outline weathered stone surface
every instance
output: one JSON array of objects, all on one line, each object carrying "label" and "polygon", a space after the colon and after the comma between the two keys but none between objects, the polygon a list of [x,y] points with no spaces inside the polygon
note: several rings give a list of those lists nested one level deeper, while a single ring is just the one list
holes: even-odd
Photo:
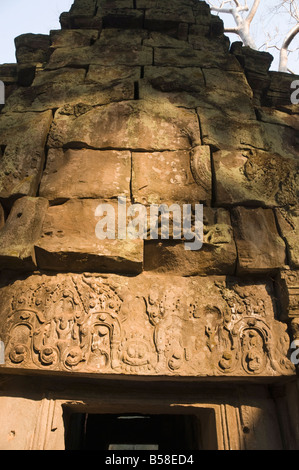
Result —
[{"label": "weathered stone surface", "polygon": [[238,121],[246,125],[257,124],[255,111],[251,97],[247,93],[237,92],[227,91],[220,88],[218,90],[210,89],[207,85],[205,94],[202,94],[199,98],[197,108],[198,114],[208,121],[209,118],[217,120],[217,118],[221,119],[224,124],[227,120],[227,125],[235,126]]},{"label": "weathered stone surface", "polygon": [[244,150],[240,151],[234,151],[222,150],[217,152],[213,153],[213,163],[215,174],[215,186],[216,202],[219,206],[232,204],[270,206],[271,207],[298,203],[299,198],[298,187],[299,169],[297,160],[282,158],[281,156],[260,151],[253,150],[249,151]]},{"label": "weathered stone surface", "polygon": [[279,125],[262,122],[260,124],[263,134],[264,142],[265,147],[274,153],[287,157],[293,157],[298,158],[299,150],[299,142],[298,133],[295,129],[284,126],[279,126]]},{"label": "weathered stone surface", "polygon": [[7,85],[11,85],[16,83],[17,81],[17,73],[18,69],[17,68],[17,64],[4,64],[0,65],[0,80],[4,82]]},{"label": "weathered stone surface", "polygon": [[299,215],[298,206],[294,206],[288,210],[281,208],[276,210],[276,215],[279,228],[281,234],[286,243],[289,261],[288,264],[293,268],[299,268],[299,243],[298,245],[299,237]]},{"label": "weathered stone surface", "polygon": [[159,204],[164,202],[185,203],[210,203],[212,195],[212,183],[210,153],[210,147],[198,146],[189,151],[182,151],[143,153],[132,153],[132,195],[135,202],[147,205],[150,204]]},{"label": "weathered stone surface", "polygon": [[[104,28],[142,28],[144,20],[144,11],[131,8],[113,8],[109,7],[100,8],[97,14],[102,17],[103,25]],[[121,5],[121,1],[119,4]]]},{"label": "weathered stone surface", "polygon": [[[35,244],[36,258],[39,269],[45,270],[67,272],[81,272],[85,270],[99,272],[138,273],[142,270],[143,262],[143,240],[133,240],[129,239],[119,240],[117,230],[114,239],[99,240],[96,235],[96,226],[100,219],[94,215],[97,207],[106,201],[95,199],[89,199],[77,200],[73,199],[62,205],[54,206],[49,208],[45,217],[41,237]],[[117,205],[109,202],[115,209],[116,221],[118,216]]]},{"label": "weathered stone surface", "polygon": [[43,167],[45,154],[45,146],[48,133],[52,119],[52,112],[48,111],[43,113],[26,113],[18,114],[16,113],[1,115],[0,120],[0,144],[2,151],[2,157],[0,163],[0,197],[5,199],[12,196],[23,195],[35,196],[37,190]]},{"label": "weathered stone surface", "polygon": [[[149,32],[144,29],[134,29],[112,28],[106,28],[102,30],[97,44],[103,47],[108,47],[112,45],[119,45],[123,47],[125,46],[128,47],[141,46],[145,40],[149,37]],[[129,63],[125,65],[132,66]]]},{"label": "weathered stone surface", "polygon": [[248,47],[243,47],[242,42],[234,42],[231,47],[231,53],[236,57],[246,73],[247,79],[253,91],[256,104],[261,105],[261,102],[263,102],[269,86],[270,84],[269,69],[273,60],[273,56],[269,53],[256,51]]},{"label": "weathered stone surface", "polygon": [[192,92],[201,92],[205,87],[204,77],[200,67],[186,67],[182,68],[176,67],[144,67],[144,78],[148,80],[153,87],[163,92],[179,92],[183,91]]},{"label": "weathered stone surface", "polygon": [[19,86],[30,87],[35,77],[36,71],[40,69],[41,68],[37,65],[39,64],[23,63],[19,64],[18,65],[18,76],[17,85]]},{"label": "weathered stone surface", "polygon": [[130,197],[131,159],[131,154],[127,151],[99,151],[88,149],[74,150],[50,149],[47,158],[47,165],[42,178],[40,189],[40,195],[47,198],[52,201],[61,199],[84,198],[115,198],[119,196],[123,196]]},{"label": "weathered stone surface", "polygon": [[[211,26],[203,25],[192,25],[189,29],[188,40],[189,44],[197,51],[207,55],[207,57],[215,56],[215,50],[216,52],[217,58],[223,62],[223,59],[226,55],[229,60],[226,64],[229,70],[230,69],[237,72],[244,72],[236,58],[233,56],[229,55],[229,48],[230,44],[228,38],[224,36],[218,37],[211,37]],[[207,60],[207,64],[203,64],[203,67],[209,67],[209,63]],[[211,67],[213,68],[217,66]]]},{"label": "weathered stone surface", "polygon": [[[84,68],[69,68],[64,68],[51,71],[37,70],[34,80],[31,87],[40,87],[44,86],[43,92],[51,95],[52,85],[57,84],[66,86],[66,84],[74,86],[83,84],[85,79],[86,71]],[[53,91],[55,90],[55,87],[53,87]],[[52,96],[52,98],[56,98]],[[42,88],[39,89],[42,90]]]},{"label": "weathered stone surface", "polygon": [[195,112],[184,109],[179,109],[165,102],[158,108],[155,103],[149,103],[145,101],[132,101],[130,102],[114,103],[94,109],[82,106],[68,107],[59,109],[56,113],[49,137],[49,147],[78,146],[88,146],[99,149],[130,149],[151,151],[188,149],[192,146],[200,145],[201,141],[198,120]]},{"label": "weathered stone surface", "polygon": [[70,12],[63,13],[60,18],[62,28],[70,29],[100,29],[102,24],[101,22],[101,18],[96,16],[97,6],[97,0],[75,0],[75,1],[71,8]]},{"label": "weathered stone surface", "polygon": [[188,42],[194,46],[195,43],[200,45],[200,40],[201,40],[206,36],[210,36],[210,25],[207,21],[206,23],[202,24],[189,25],[188,32]]},{"label": "weathered stone surface", "polygon": [[207,52],[203,50],[196,50],[190,47],[175,49],[170,48],[154,47],[154,65],[158,66],[175,67],[200,67],[213,68],[218,67],[227,70],[239,70],[239,68],[236,64],[234,57],[230,56],[220,50],[216,54],[211,52]]},{"label": "weathered stone surface", "polygon": [[188,278],[145,275],[130,277],[111,275],[106,276],[86,274],[60,274],[55,276],[31,276],[23,281],[17,280],[1,290],[1,336],[5,342],[6,366],[15,369],[42,371],[57,371],[68,373],[151,375],[162,376],[229,376],[258,377],[294,375],[294,367],[287,357],[289,342],[286,325],[276,320],[273,303],[274,292],[270,282],[241,282],[233,278],[220,277],[200,278]]},{"label": "weathered stone surface", "polygon": [[238,256],[237,272],[240,274],[251,273],[262,273],[274,271],[285,266],[286,262],[286,247],[277,230],[274,214],[271,209],[251,209],[243,207],[237,207],[232,210],[232,219]]},{"label": "weathered stone surface", "polygon": [[74,0],[74,2],[71,7],[70,11],[70,15],[73,16],[81,15],[84,16],[92,16],[96,13],[97,1],[98,0]]},{"label": "weathered stone surface", "polygon": [[100,31],[102,27],[102,18],[98,16],[90,15],[86,14],[76,15],[71,15],[70,12],[63,12],[60,16],[60,23],[62,29],[80,29],[78,30],[85,29],[96,30]]},{"label": "weathered stone surface", "polygon": [[245,74],[240,72],[228,71],[224,74],[223,71],[218,68],[203,68],[203,74],[205,79],[207,92],[212,91],[219,92],[219,90],[224,90],[234,96],[237,94],[242,95],[246,95],[250,98],[252,98],[253,94],[252,90],[247,81]]},{"label": "weathered stone surface", "polygon": [[19,199],[15,202],[4,227],[0,231],[0,269],[32,270],[36,269],[34,249],[34,244],[41,234],[42,226],[45,214],[48,207],[48,200],[41,198],[24,197]]},{"label": "weathered stone surface", "polygon": [[269,145],[263,140],[263,130],[261,124],[263,124],[253,120],[237,120],[237,114],[238,110],[237,105],[240,96],[236,95],[235,98],[235,105],[228,111],[235,114],[235,118],[229,118],[226,113],[225,109],[219,109],[214,103],[210,108],[203,104],[197,110],[201,126],[203,141],[204,145],[210,145],[215,149],[242,149],[247,147],[269,150]]},{"label": "weathered stone surface", "polygon": [[[20,88],[13,93],[6,102],[4,112],[24,112],[28,110],[36,112],[59,108],[65,105],[71,106],[80,102],[92,106],[107,104],[116,101],[130,100],[134,99],[134,82],[125,82],[100,86],[95,83],[86,83],[79,84],[74,81],[75,77],[82,78],[82,74],[67,74],[66,69],[62,69],[65,73],[55,81],[27,88]],[[70,77],[70,82],[67,78]]]},{"label": "weathered stone surface", "polygon": [[270,53],[257,51],[247,46],[243,46],[242,42],[238,41],[233,43],[232,46],[231,51],[237,58],[246,72],[248,71],[252,71],[256,73],[265,74],[268,72],[271,65],[273,61],[273,57]]},{"label": "weathered stone surface", "polygon": [[145,243],[144,264],[145,271],[153,271],[159,273],[169,274],[171,273],[184,276],[226,274],[234,274],[236,266],[236,262],[237,256],[229,212],[222,209],[215,209],[204,207],[203,212],[204,216],[203,245],[201,249],[192,251],[186,249],[186,240],[178,242],[173,240],[167,241],[158,240],[156,241],[148,241]]},{"label": "weathered stone surface", "polygon": [[157,107],[163,102],[168,102],[176,106],[192,109],[200,105],[204,98],[205,88],[205,81],[200,67],[187,67],[183,68],[175,67],[144,67],[144,78],[139,81],[139,98],[149,101],[156,101]]},{"label": "weathered stone surface", "polygon": [[16,51],[16,57],[18,63],[42,63],[47,62],[51,54],[50,49],[50,36],[41,34],[24,34],[19,36],[15,39]]},{"label": "weathered stone surface", "polygon": [[159,32],[157,32],[151,31],[148,38],[143,40],[143,45],[146,46],[157,47],[170,48],[181,49],[179,48],[185,49],[189,46],[186,43],[186,41],[171,37]]},{"label": "weathered stone surface", "polygon": [[152,48],[139,45],[128,48],[128,46],[123,44],[102,44],[99,40],[96,43],[89,47],[72,48],[68,47],[64,47],[58,48],[54,51],[46,68],[50,70],[65,67],[73,67],[93,65],[109,65],[113,66],[120,65],[125,65],[129,64],[133,66],[140,65],[151,65],[153,60],[153,52]]},{"label": "weathered stone surface", "polygon": [[261,107],[256,109],[258,118],[262,121],[267,123],[280,125],[281,126],[285,126],[295,130],[295,131],[299,131],[299,115],[294,115],[271,108],[267,107]]},{"label": "weathered stone surface", "polygon": [[[269,72],[269,87],[268,87],[265,100],[266,100],[266,105],[274,107],[286,106],[292,109],[296,109],[296,105],[292,105],[290,99],[290,92],[295,91],[291,87],[291,85],[294,81],[299,79],[298,75],[273,71]],[[297,107],[298,110],[298,104]]]},{"label": "weathered stone surface", "polygon": [[77,47],[81,47],[90,46],[94,41],[98,39],[99,34],[99,30],[82,30],[76,29],[78,30],[54,30],[50,31],[51,46],[52,48],[67,47],[71,45],[76,48]]},{"label": "weathered stone surface", "polygon": [[145,14],[145,19],[144,21],[146,29],[160,31],[166,30],[175,26],[181,22],[183,17],[185,23],[195,23],[195,20],[192,8],[187,6],[181,6],[180,10],[175,11],[173,8],[166,7],[163,5],[162,7],[158,7],[150,8],[146,9]]},{"label": "weathered stone surface", "polygon": [[109,85],[111,87],[116,84],[122,81],[128,82],[129,81],[136,81],[140,78],[141,72],[141,67],[121,66],[113,66],[115,67],[96,65],[91,65],[86,76],[86,83],[96,83],[100,84],[105,87]]}]

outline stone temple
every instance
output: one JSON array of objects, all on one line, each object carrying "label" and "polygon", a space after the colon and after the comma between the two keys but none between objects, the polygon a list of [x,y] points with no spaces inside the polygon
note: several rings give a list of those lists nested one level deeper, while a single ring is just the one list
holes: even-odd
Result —
[{"label": "stone temple", "polygon": [[[231,45],[223,32],[223,22],[211,13],[207,3],[197,0],[76,0],[70,10],[60,16],[61,29],[45,34],[24,34],[15,39],[17,64],[0,65],[0,80],[5,83],[6,101],[0,112],[0,417],[0,448],[4,450],[105,449],[135,448],[179,450],[299,450],[299,401],[297,367],[299,360],[299,104],[291,104],[293,75],[270,71],[272,56],[243,46],[239,41]],[[120,218],[120,201],[146,208],[146,223],[150,208],[162,205],[191,208],[192,221],[197,207],[203,204],[203,245],[199,250],[186,249],[186,232],[174,237],[174,215],[169,211],[170,237],[163,236],[161,213],[158,237],[131,237],[126,229],[125,235],[99,239],[95,230],[102,219],[97,214],[98,206],[113,208],[116,220]],[[124,215],[132,223],[132,212]]]}]

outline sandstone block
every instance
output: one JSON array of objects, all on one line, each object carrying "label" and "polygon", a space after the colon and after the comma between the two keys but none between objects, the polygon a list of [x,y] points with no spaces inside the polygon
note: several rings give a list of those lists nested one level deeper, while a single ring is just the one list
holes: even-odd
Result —
[{"label": "sandstone block", "polygon": [[62,29],[78,29],[80,30],[85,29],[96,30],[100,31],[102,28],[102,18],[98,16],[91,15],[85,14],[78,15],[72,14],[71,16],[70,12],[65,12],[60,15],[60,23]]},{"label": "sandstone block", "polygon": [[43,167],[45,155],[45,146],[49,130],[52,120],[52,112],[48,111],[43,113],[27,113],[17,114],[17,113],[1,115],[0,120],[0,145],[2,149],[3,155],[0,162],[0,198],[5,199],[15,196],[27,195],[32,196],[36,195]]},{"label": "sandstone block", "polygon": [[288,210],[281,208],[275,210],[277,221],[279,228],[281,234],[286,243],[289,262],[288,264],[295,269],[299,268],[299,247],[298,243],[299,237],[299,217],[298,206],[291,208]]},{"label": "sandstone block", "polygon": [[24,63],[20,63],[22,64],[18,64],[18,78],[17,82],[18,86],[25,87],[30,87],[35,77],[36,71],[38,67],[36,66],[39,64]]},{"label": "sandstone block", "polygon": [[176,106],[192,109],[200,105],[204,97],[201,96],[205,94],[205,87],[204,78],[201,69],[196,67],[187,67],[183,68],[175,67],[145,67],[144,74],[145,78],[139,81],[139,98],[149,101],[156,101],[156,105],[160,106],[163,101],[168,102]]},{"label": "sandstone block", "polygon": [[199,146],[189,151],[172,151],[145,153],[132,153],[132,192],[134,201],[145,205],[171,202],[176,203],[210,203],[211,199],[212,185],[210,153],[210,147]]},{"label": "sandstone block", "polygon": [[19,199],[15,202],[6,222],[4,226],[0,231],[0,269],[35,270],[36,266],[34,250],[34,244],[41,234],[42,226],[45,214],[48,207],[48,200],[41,198],[24,197]]},{"label": "sandstone block", "polygon": [[75,30],[54,30],[50,31],[51,48],[70,47],[71,45],[75,48],[80,47],[84,47],[89,46],[98,39],[99,34],[99,30],[86,30],[82,29],[82,30],[77,29]]},{"label": "sandstone block", "polygon": [[[43,93],[47,92],[52,95],[51,91],[52,85],[56,84],[61,85],[75,86],[84,83],[86,72],[86,70],[82,68],[69,68],[64,68],[51,71],[37,70],[34,80],[32,84],[32,88],[44,86],[44,89],[40,88],[41,92],[43,91]],[[53,86],[53,91],[56,91],[54,87]],[[45,87],[48,86],[48,88]]]},{"label": "sandstone block", "polygon": [[[242,73],[243,69],[235,57],[229,54],[229,50],[230,44],[227,37],[223,36],[215,38],[211,38],[210,27],[203,25],[192,25],[189,29],[188,41],[191,46],[197,51],[204,53],[209,57],[212,55],[216,58],[217,57],[221,62],[221,68],[227,68],[229,71],[229,67],[224,67],[225,62],[224,64],[223,60],[225,56],[227,60],[227,64],[230,64],[230,69],[237,72]],[[208,60],[207,63],[202,66],[206,68],[210,66]],[[215,64],[212,68],[216,68]]]},{"label": "sandstone block", "polygon": [[113,8],[101,8],[97,14],[101,16],[103,21],[103,28],[142,28],[144,19],[144,11],[131,8]]},{"label": "sandstone block", "polygon": [[[296,109],[296,105],[291,105],[290,100],[290,94],[291,86],[292,82],[299,79],[298,74],[297,76],[289,73],[285,73],[273,71],[269,72],[270,81],[269,86],[267,90],[266,97],[266,105],[268,106],[277,107],[286,106],[291,109]],[[298,104],[297,107],[298,110]]]},{"label": "sandstone block", "polygon": [[15,39],[16,53],[17,63],[42,63],[47,62],[50,56],[50,36],[41,34],[33,34],[24,34],[19,36]]},{"label": "sandstone block", "polygon": [[260,107],[256,109],[257,113],[258,119],[266,123],[272,124],[276,124],[281,126],[285,126],[293,129],[299,132],[299,116],[296,114],[291,114],[267,107]]},{"label": "sandstone block", "polygon": [[71,15],[74,16],[80,15],[91,16],[95,14],[97,5],[97,0],[75,0],[71,7],[70,12]]},{"label": "sandstone block", "polygon": [[236,95],[246,95],[250,98],[253,98],[253,93],[247,81],[245,74],[240,72],[228,71],[225,73],[218,68],[203,68],[203,74],[205,78],[206,86],[207,91],[216,91],[223,90],[231,94]]},{"label": "sandstone block", "polygon": [[273,57],[270,53],[257,51],[247,46],[243,46],[241,41],[237,41],[232,44],[231,51],[237,58],[246,72],[251,71],[258,74],[267,74],[271,65],[273,61]]},{"label": "sandstone block", "polygon": [[[90,106],[94,106],[101,105],[116,101],[130,100],[134,99],[134,82],[124,82],[112,84],[108,84],[104,87],[96,83],[85,83],[79,84],[73,81],[77,75],[81,79],[83,74],[68,74],[65,69],[60,69],[64,71],[60,78],[49,83],[46,83],[28,88],[18,88],[8,99],[3,112],[24,112],[28,110],[38,112],[59,108],[65,105],[71,106],[80,102]],[[47,76],[51,72],[46,72]],[[70,81],[67,80],[70,75]]]},{"label": "sandstone block", "polygon": [[215,51],[197,50],[189,47],[184,49],[180,48],[180,49],[156,47],[154,49],[154,66],[177,67],[217,67],[226,70],[239,70],[239,68],[236,64],[234,58],[227,53],[220,50],[219,49],[215,55]]},{"label": "sandstone block", "polygon": [[76,198],[116,198],[122,195],[130,198],[131,156],[129,151],[99,151],[88,149],[74,150],[50,149],[47,158],[47,165],[42,178],[40,189],[40,195],[52,201]]},{"label": "sandstone block", "polygon": [[[221,117],[223,122],[231,121],[234,126],[234,122],[240,122],[248,125],[256,123],[256,116],[252,98],[252,95],[247,93],[246,87],[243,94],[243,89],[241,89],[239,93],[237,85],[235,91],[229,91],[225,89],[210,87],[208,83],[206,84],[205,93],[199,96],[197,110],[200,117],[202,116],[203,120],[208,121],[209,119],[213,120]],[[226,78],[223,78],[223,82],[225,82]],[[218,133],[221,134],[221,129]]]},{"label": "sandstone block", "polygon": [[144,39],[143,44],[143,45],[147,46],[156,47],[171,48],[180,49],[180,48],[185,49],[189,46],[187,45],[185,40],[181,40],[171,37],[159,32],[158,32],[153,31],[149,33],[149,37],[148,39]]},{"label": "sandstone block", "polygon": [[215,209],[204,207],[203,212],[204,216],[203,247],[199,250],[186,250],[185,247],[186,240],[178,241],[171,240],[169,241],[162,240],[150,241],[145,241],[144,254],[144,270],[167,274],[171,273],[184,276],[221,274],[234,274],[236,266],[237,256],[229,212],[222,209]]},{"label": "sandstone block", "polygon": [[186,67],[182,68],[178,67],[156,67],[148,66],[144,68],[144,76],[154,88],[166,93],[167,92],[179,92],[183,91],[190,92],[201,92],[204,90],[205,86],[204,76],[200,67]]},{"label": "sandstone block", "polygon": [[195,23],[193,11],[191,7],[185,6],[181,6],[181,8],[177,10],[168,7],[162,6],[163,7],[148,8],[145,13],[145,28],[152,30],[161,31],[166,30],[173,27],[182,22],[182,18],[184,18],[184,22],[189,23]]},{"label": "sandstone block", "polygon": [[[144,29],[134,29],[112,28],[106,28],[101,31],[99,39],[97,43],[103,47],[108,47],[112,45],[119,45],[123,47],[136,46],[140,46],[144,43],[142,42],[147,39],[149,35],[148,31]],[[125,64],[129,66],[129,64]]]},{"label": "sandstone block", "polygon": [[251,209],[243,207],[238,207],[233,209],[232,214],[232,221],[237,249],[238,257],[237,273],[242,274],[271,272],[283,267],[286,263],[286,252],[285,245],[278,233],[275,220],[274,214],[271,209]]},{"label": "sandstone block", "polygon": [[128,83],[128,81],[133,82],[137,81],[140,77],[141,73],[141,67],[133,67],[122,65],[124,66],[115,66],[113,67],[97,65],[90,65],[86,78],[86,83],[97,83],[105,87],[109,86],[111,87],[123,81]]},{"label": "sandstone block", "polygon": [[49,137],[49,147],[66,147],[87,146],[97,149],[130,149],[150,151],[188,149],[192,146],[201,145],[200,132],[196,112],[184,109],[180,109],[163,102],[159,108],[156,104],[141,101],[114,103],[94,109],[76,107],[61,108],[56,113]]},{"label": "sandstone block", "polygon": [[4,64],[0,65],[0,80],[4,82],[6,86],[7,85],[12,85],[16,83],[17,82],[18,74],[18,68],[17,64]]},{"label": "sandstone block", "polygon": [[[96,227],[101,217],[94,216],[98,205],[106,202],[104,200],[94,199],[77,200],[73,199],[61,205],[49,207],[45,217],[41,236],[35,244],[36,259],[39,269],[45,270],[67,272],[77,272],[88,271],[124,273],[137,273],[142,270],[143,262],[143,240],[139,239],[135,240],[127,239],[119,241],[116,229],[115,239],[99,239],[96,235]],[[116,221],[118,214],[117,203],[108,202],[115,210]]]},{"label": "sandstone block", "polygon": [[[245,119],[239,120],[237,118],[238,109],[237,104],[238,95],[235,95],[235,106],[228,110],[232,117],[229,117],[223,109],[217,108],[215,104],[211,104],[210,109],[206,103],[197,108],[203,137],[203,143],[211,146],[216,149],[240,149],[248,147],[269,150],[268,146],[263,137],[262,123]],[[244,111],[247,115],[246,108],[249,112],[251,108],[246,107]]]},{"label": "sandstone block", "polygon": [[151,65],[153,60],[153,55],[152,48],[139,45],[130,48],[126,45],[114,44],[106,45],[98,41],[91,46],[87,47],[74,48],[66,47],[57,48],[53,53],[47,66],[46,69],[50,70],[65,67],[85,67],[89,65],[102,65],[110,66],[127,65],[136,66]]},{"label": "sandstone block", "polygon": [[283,157],[292,158],[298,158],[299,150],[299,144],[298,131],[293,128],[287,127],[283,125],[272,124],[264,122],[259,122],[263,133],[264,138],[265,146],[270,152],[279,154]]},{"label": "sandstone block", "polygon": [[297,203],[299,198],[298,189],[298,163],[293,159],[283,158],[277,155],[255,150],[248,151],[244,150],[236,151],[221,150],[213,154],[213,165],[215,173],[216,203],[218,206],[234,204],[249,205],[259,205],[267,207],[282,206]]}]

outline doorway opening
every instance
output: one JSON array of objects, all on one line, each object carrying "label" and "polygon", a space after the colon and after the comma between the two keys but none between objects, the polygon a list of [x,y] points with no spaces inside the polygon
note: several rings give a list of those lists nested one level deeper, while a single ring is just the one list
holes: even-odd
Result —
[{"label": "doorway opening", "polygon": [[201,449],[201,424],[198,416],[183,414],[179,415],[173,414],[100,414],[72,413],[69,417],[66,429],[66,439],[65,437],[66,450],[185,450],[196,450]]}]

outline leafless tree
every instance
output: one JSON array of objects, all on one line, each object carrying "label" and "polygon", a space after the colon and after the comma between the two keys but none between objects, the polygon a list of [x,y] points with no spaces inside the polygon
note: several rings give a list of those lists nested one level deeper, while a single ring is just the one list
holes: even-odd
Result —
[{"label": "leafless tree", "polygon": [[282,45],[280,49],[280,57],[279,70],[282,72],[288,72],[288,55],[290,46],[296,36],[299,32],[299,9],[298,5],[297,0],[282,0],[280,4],[276,7],[278,11],[282,9],[280,8],[285,8],[289,14],[291,19],[295,20],[295,23],[288,32],[283,41]]},{"label": "leafless tree", "polygon": [[[247,0],[218,0],[218,4],[214,4],[216,0],[207,0],[210,5],[212,12],[230,14],[233,18],[236,26],[225,28],[225,32],[237,34],[245,45],[255,49],[257,48],[253,37],[250,30],[251,24],[256,14],[261,1],[262,0],[253,0],[250,7]],[[288,72],[288,57],[290,50],[290,45],[299,32],[299,13],[298,0],[280,0],[270,8],[272,12],[277,15],[287,13],[290,20],[290,29],[285,36],[279,45],[271,43],[271,33],[267,33],[268,38],[265,44],[268,50],[269,49],[274,47],[279,50],[280,57],[279,64],[279,70],[283,72]]]},{"label": "leafless tree", "polygon": [[251,47],[255,49],[256,47],[255,42],[251,35],[250,30],[250,26],[259,6],[261,0],[254,0],[252,7],[250,9],[246,0],[241,1],[237,0],[221,0],[223,1],[218,1],[218,5],[214,5],[213,1],[208,1],[211,7],[211,11],[219,13],[224,13],[232,15],[236,24],[236,26],[232,28],[225,28],[225,32],[237,34],[242,40],[245,45]]}]

